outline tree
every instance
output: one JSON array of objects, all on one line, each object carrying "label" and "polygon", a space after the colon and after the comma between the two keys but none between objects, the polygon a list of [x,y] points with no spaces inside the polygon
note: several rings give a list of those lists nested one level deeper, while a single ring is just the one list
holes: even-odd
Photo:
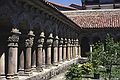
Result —
[{"label": "tree", "polygon": [[94,44],[93,48],[93,52],[91,53],[92,55],[92,61],[93,65],[95,68],[99,66],[100,65],[104,66],[106,68],[106,72],[109,77],[109,80],[111,80],[111,75],[112,77],[111,71],[112,73],[112,67],[115,65],[119,65],[120,63],[120,46],[119,42],[115,42],[112,37],[108,34],[107,35],[107,36],[104,42],[99,42],[96,44]]},{"label": "tree", "polygon": [[102,62],[104,67],[106,68],[106,72],[108,73],[109,79],[110,80],[112,75],[111,74],[113,65],[118,65],[119,64],[120,56],[120,49],[119,45],[120,47],[119,43],[114,41],[112,37],[108,34],[105,40],[104,47],[104,51],[102,53],[100,58],[102,59],[100,59]]}]

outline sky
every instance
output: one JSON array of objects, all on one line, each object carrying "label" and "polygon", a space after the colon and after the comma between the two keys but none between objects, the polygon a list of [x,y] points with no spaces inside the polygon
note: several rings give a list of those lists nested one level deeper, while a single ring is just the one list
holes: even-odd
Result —
[{"label": "sky", "polygon": [[81,0],[47,0],[53,2],[54,2],[68,6],[69,5],[73,3],[77,4],[81,4]]}]

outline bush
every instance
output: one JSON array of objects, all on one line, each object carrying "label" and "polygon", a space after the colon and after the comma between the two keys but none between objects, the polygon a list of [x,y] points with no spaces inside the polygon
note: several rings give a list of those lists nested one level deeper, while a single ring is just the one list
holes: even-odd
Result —
[{"label": "bush", "polygon": [[73,64],[68,70],[65,76],[66,76],[66,80],[81,80],[81,78],[82,72],[81,74],[81,69],[78,64]]},{"label": "bush", "polygon": [[82,74],[90,74],[88,73],[92,72],[92,70],[93,68],[91,63],[87,62],[88,63],[84,63],[81,67]]}]

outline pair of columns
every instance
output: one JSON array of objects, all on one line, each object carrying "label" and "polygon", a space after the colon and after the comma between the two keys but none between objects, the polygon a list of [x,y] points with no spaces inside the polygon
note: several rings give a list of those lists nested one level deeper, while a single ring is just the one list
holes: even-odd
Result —
[{"label": "pair of columns", "polygon": [[51,61],[52,63],[51,58],[51,56],[52,52],[51,54],[52,46],[52,42],[53,44],[53,65],[57,66],[58,64],[58,62],[62,62],[63,58],[62,59],[63,51],[63,38],[61,38],[59,39],[57,35],[54,40],[53,42],[53,37],[51,33],[49,37],[47,40],[47,45],[48,43],[47,48],[48,46],[47,51],[47,65],[51,65],[52,64]]}]

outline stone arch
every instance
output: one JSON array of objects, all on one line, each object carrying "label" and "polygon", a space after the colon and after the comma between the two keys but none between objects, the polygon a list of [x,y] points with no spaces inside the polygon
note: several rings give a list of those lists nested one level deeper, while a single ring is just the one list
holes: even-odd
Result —
[{"label": "stone arch", "polygon": [[56,34],[58,37],[58,25],[55,23],[53,23],[52,27],[53,25],[53,35],[55,38]]},{"label": "stone arch", "polygon": [[89,38],[85,37],[82,37],[81,42],[81,56],[83,57],[87,57],[87,53],[90,52]]},{"label": "stone arch", "polygon": [[59,24],[58,29],[58,36],[62,36],[62,24]]},{"label": "stone arch", "polygon": [[52,22],[50,20],[46,20],[44,26],[44,31],[46,34],[46,36],[50,36],[48,35],[53,32],[52,26]]},{"label": "stone arch", "polygon": [[[17,23],[19,27],[19,28],[21,31],[24,29],[25,30],[30,29],[30,25],[31,21],[30,16],[24,12],[22,12],[18,14],[17,15],[16,19],[17,17]],[[23,25],[24,23],[24,26],[21,26],[21,23]],[[22,29],[22,30],[21,30],[21,29]]]}]

